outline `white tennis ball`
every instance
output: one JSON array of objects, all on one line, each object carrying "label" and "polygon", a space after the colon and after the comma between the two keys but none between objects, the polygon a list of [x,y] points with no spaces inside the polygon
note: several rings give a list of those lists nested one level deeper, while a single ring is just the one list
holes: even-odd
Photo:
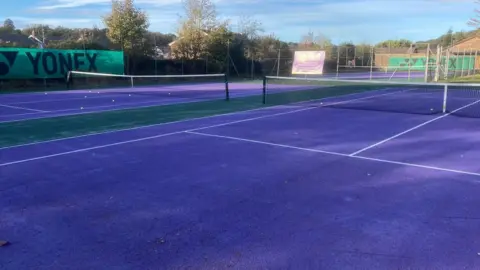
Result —
[{"label": "white tennis ball", "polygon": [[115,100],[112,100],[112,102],[115,102]]},{"label": "white tennis ball", "polygon": [[83,110],[83,107],[81,107],[81,110]]}]

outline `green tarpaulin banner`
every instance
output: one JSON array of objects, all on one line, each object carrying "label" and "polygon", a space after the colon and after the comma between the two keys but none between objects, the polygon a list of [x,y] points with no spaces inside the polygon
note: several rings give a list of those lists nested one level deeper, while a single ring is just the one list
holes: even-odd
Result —
[{"label": "green tarpaulin banner", "polygon": [[0,79],[23,79],[46,78],[62,78],[71,70],[118,74],[124,74],[124,59],[123,52],[119,51],[85,50],[66,50],[44,49],[6,48],[0,48]]},{"label": "green tarpaulin banner", "polygon": [[[410,70],[414,70],[416,71],[421,70],[425,70],[427,60],[426,57],[417,57],[413,58],[403,57],[390,57],[388,64],[389,68],[396,69],[404,71],[408,70],[410,64]],[[475,60],[473,56],[451,56],[448,60],[448,69],[452,71],[457,70],[470,70],[474,69]],[[429,66],[434,66],[436,59],[431,57],[429,60]],[[446,57],[442,57],[440,65],[445,66]]]}]

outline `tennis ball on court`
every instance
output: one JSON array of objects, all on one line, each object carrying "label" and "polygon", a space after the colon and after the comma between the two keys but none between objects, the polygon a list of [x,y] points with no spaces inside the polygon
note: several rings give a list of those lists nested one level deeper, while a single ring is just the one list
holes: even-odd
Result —
[{"label": "tennis ball on court", "polygon": [[83,110],[83,107],[81,107],[81,110]]},{"label": "tennis ball on court", "polygon": [[87,96],[84,97],[87,98]]},{"label": "tennis ball on court", "polygon": [[115,100],[112,100],[112,102],[115,102]]}]

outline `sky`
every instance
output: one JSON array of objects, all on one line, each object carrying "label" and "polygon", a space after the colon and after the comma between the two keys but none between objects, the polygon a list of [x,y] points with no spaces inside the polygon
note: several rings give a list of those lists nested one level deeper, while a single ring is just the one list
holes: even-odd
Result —
[{"label": "sky", "polygon": [[[299,42],[304,35],[310,31],[329,37],[335,43],[347,41],[373,43],[388,39],[406,38],[415,41],[436,38],[451,28],[456,31],[473,29],[467,25],[468,20],[475,15],[474,10],[477,5],[480,10],[480,4],[475,4],[473,0],[284,0],[214,0],[219,18],[231,20],[233,30],[240,16],[249,16],[263,23],[265,34],[272,34],[286,41]],[[52,26],[79,27],[103,27],[101,17],[109,12],[110,0],[1,0],[0,19],[11,18],[19,29],[31,24],[47,24]],[[177,20],[183,13],[181,0],[134,0],[137,6],[148,13],[150,21],[150,30],[165,33],[174,33]]]}]

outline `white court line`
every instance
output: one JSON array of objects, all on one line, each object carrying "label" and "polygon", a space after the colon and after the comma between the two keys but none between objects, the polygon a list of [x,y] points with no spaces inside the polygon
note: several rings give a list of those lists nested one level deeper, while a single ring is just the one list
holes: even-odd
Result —
[{"label": "white court line", "polygon": [[137,142],[154,139],[163,137],[182,133],[184,131],[179,131],[177,132],[167,133],[154,136],[146,137],[138,139],[125,141],[104,145],[97,146],[93,147],[79,149],[65,152],[62,152],[54,154],[42,156],[26,159],[15,161],[5,163],[1,163],[0,166],[1,167],[28,162],[30,161],[41,160],[49,158],[67,155],[71,154],[76,153],[84,152],[92,150],[104,148],[108,147],[121,145],[130,143]]},{"label": "white court line", "polygon": [[[23,163],[31,161],[44,159],[76,153],[81,152],[114,146],[130,143],[159,138],[161,137],[178,134],[180,133],[191,132],[212,128],[225,126],[240,123],[273,117],[290,114],[301,112],[309,110],[317,109],[317,107],[309,107],[296,110],[266,115],[234,121],[202,127],[169,133],[153,136],[131,140],[124,141],[110,144],[101,145],[93,147],[80,149],[48,155],[15,161],[0,164],[0,167],[16,164]],[[27,143],[26,145],[14,146],[10,147],[0,148],[0,150],[8,148],[19,147],[28,145]],[[361,99],[370,98],[368,97],[363,97],[363,98],[348,100],[353,101]]]},{"label": "white court line", "polygon": [[[68,98],[62,99],[61,98],[55,99],[41,100],[33,101],[24,101],[20,102],[6,103],[9,105],[13,105],[32,104],[39,103],[58,102],[65,101],[80,100],[97,99],[104,98],[108,98],[113,96],[117,97],[118,96],[124,96],[124,94],[111,94],[101,93],[105,95],[103,96],[87,96],[93,94],[95,93],[88,93],[84,94],[88,97],[83,97]],[[96,92],[95,95],[100,95]],[[82,94],[77,94],[80,95]]]},{"label": "white court line", "polygon": [[361,156],[354,156],[347,154],[320,150],[316,149],[299,147],[288,145],[267,142],[241,138],[221,135],[217,135],[211,134],[192,131],[186,131],[187,134],[192,134],[202,136],[219,138],[259,144],[291,149],[312,152],[317,153],[321,153],[330,155],[356,159],[374,161],[384,163],[414,167],[433,170],[440,171],[462,174],[480,177],[480,173],[471,172],[451,169],[433,166],[423,165],[411,163],[394,161],[367,157]]},{"label": "white court line", "polygon": [[2,104],[0,104],[0,107],[11,108],[16,109],[20,109],[29,111],[40,112],[50,112],[48,111],[40,110],[27,108],[15,106],[8,105]]},{"label": "white court line", "polygon": [[191,132],[208,128],[213,128],[238,123],[256,120],[259,119],[287,114],[292,113],[314,109],[312,108],[305,108],[303,109],[297,110],[280,113],[257,117],[253,118],[249,118],[231,122],[213,125],[206,127],[196,128],[187,130],[183,130],[174,132],[161,134],[153,136],[130,140],[123,141],[115,143],[108,144],[92,147],[79,149],[70,151],[62,152],[54,154],[42,156],[21,160],[4,163],[0,163],[0,167],[8,166],[10,165],[28,162],[30,161],[39,160],[60,156],[87,151],[104,148],[126,144],[131,143],[154,139],[187,132]]},{"label": "white court line", "polygon": [[[265,107],[249,110],[208,116],[204,117],[195,118],[187,119],[165,123],[155,124],[143,126],[124,129],[101,132],[93,134],[88,134],[70,137],[64,138],[55,139],[46,141],[36,142],[25,144],[20,145],[8,146],[0,148],[2,150],[13,148],[17,148],[25,146],[61,141],[79,138],[120,132],[136,130],[153,127],[174,124],[192,121],[212,118],[232,115],[246,113],[254,111],[265,110],[281,107],[285,105],[274,106],[265,108]],[[265,115],[257,117],[244,119],[215,125],[211,126],[203,127],[198,128],[198,130],[206,128],[210,128],[243,122],[256,120],[269,117],[273,117],[298,112],[315,109],[310,107],[296,110],[292,110],[285,112]],[[135,140],[131,141],[125,141],[126,143],[131,142],[135,142]],[[108,143],[105,147],[111,146]],[[179,133],[189,130],[183,130]],[[289,107],[285,107],[286,109]]]},{"label": "white court line", "polygon": [[[56,114],[57,113],[63,113],[71,111],[76,113],[53,115],[45,115],[39,112],[17,114],[13,114],[5,115],[5,117],[10,117],[28,115],[39,115],[38,117],[34,117],[22,119],[0,121],[0,123],[8,123],[24,121],[37,119],[62,117],[89,114],[107,112],[122,110],[137,109],[152,107],[163,105],[172,105],[179,104],[194,103],[199,102],[199,100],[176,102],[168,102],[169,100],[165,99],[163,103],[157,103],[161,101],[132,102],[113,105],[105,105],[89,107],[84,107],[83,110],[79,108],[71,109],[66,109],[51,111],[46,111],[42,113]],[[95,110],[101,108],[110,108],[112,107],[118,107],[118,108],[103,110]],[[150,104],[143,106],[138,106],[128,107],[131,105],[140,105],[143,104]],[[204,101],[209,101],[222,100],[224,99],[213,99]],[[189,99],[187,98],[178,98],[177,96],[178,101],[182,101],[179,99]]]},{"label": "white court line", "polygon": [[[135,130],[179,123],[192,121],[212,118],[252,112],[254,111],[267,110],[284,107],[286,109],[293,104],[285,104],[281,105],[257,108],[249,110],[239,111],[222,114],[186,119],[164,123],[155,124],[136,127],[123,129],[113,130],[95,133],[68,137],[24,144],[2,147],[0,147],[0,150],[40,144],[86,137],[107,134]],[[51,118],[84,114],[112,111],[118,110],[131,109],[150,107],[152,106],[142,106],[144,107],[122,108],[118,109],[110,110],[87,112],[65,115],[53,116],[49,118]],[[289,113],[293,113],[300,112],[306,110],[315,109],[315,107],[308,107],[310,108],[289,111]],[[40,119],[38,118],[31,118],[27,119],[0,122],[1,123],[6,123],[22,121],[34,119]],[[332,98],[334,97],[326,97],[321,99],[315,99],[304,101],[298,103],[313,101],[318,101]],[[262,118],[270,117],[274,117],[280,115],[286,114],[285,112],[280,114],[272,114],[266,115]],[[357,92],[349,94],[343,95],[341,97],[347,96],[351,96],[368,92]],[[368,93],[380,91],[384,91],[385,89],[380,90],[369,91]],[[377,95],[373,96],[365,97],[363,98],[369,98],[379,96]],[[250,120],[256,120],[261,118],[256,117]],[[346,100],[349,101],[353,101],[358,99]],[[192,103],[196,101],[190,102],[182,102],[185,103]],[[182,104],[180,103],[171,103],[174,104]],[[230,124],[236,123],[235,121]]]},{"label": "white court line", "polygon": [[417,129],[436,121],[449,116],[450,115],[456,112],[471,106],[480,102],[480,100],[478,100],[474,102],[457,109],[449,113],[445,114],[420,124],[402,132],[383,140],[371,145],[350,154],[350,156],[355,156],[363,152],[372,148],[380,145],[394,139],[410,132]]}]

